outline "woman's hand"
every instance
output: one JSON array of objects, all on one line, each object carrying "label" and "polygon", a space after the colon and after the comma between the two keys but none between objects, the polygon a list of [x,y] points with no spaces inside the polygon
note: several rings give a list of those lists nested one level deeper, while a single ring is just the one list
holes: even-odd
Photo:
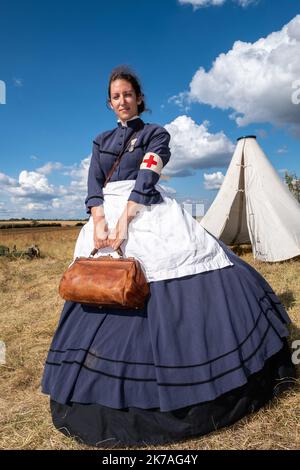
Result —
[{"label": "woman's hand", "polygon": [[110,246],[113,250],[117,250],[119,248],[123,241],[127,239],[127,231],[128,225],[127,218],[122,214],[117,223],[115,228],[111,230],[110,231],[108,237],[106,241],[107,242],[107,246]]},{"label": "woman's hand", "polygon": [[108,246],[108,240],[107,242],[108,232],[108,228],[104,213],[103,206],[96,206],[91,208],[91,212],[93,217],[94,228],[94,232],[93,236],[94,240],[94,247],[98,249],[104,248]]},{"label": "woman's hand", "polygon": [[108,233],[108,228],[107,223],[105,219],[101,220],[99,220],[95,222],[94,223],[94,247],[98,249],[104,248],[108,246],[108,239],[107,241]]},{"label": "woman's hand", "polygon": [[128,239],[128,226],[131,221],[137,214],[142,206],[142,205],[138,204],[133,201],[128,201],[125,209],[119,219],[117,223],[115,228],[110,231],[107,241],[108,245],[106,246],[111,246],[113,250],[117,250],[120,246],[124,240]]}]

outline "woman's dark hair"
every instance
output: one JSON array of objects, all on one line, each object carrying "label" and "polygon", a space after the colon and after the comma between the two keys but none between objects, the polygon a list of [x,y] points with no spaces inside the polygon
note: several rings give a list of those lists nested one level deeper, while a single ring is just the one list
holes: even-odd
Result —
[{"label": "woman's dark hair", "polygon": [[140,82],[136,74],[126,65],[122,65],[113,69],[109,77],[108,92],[107,107],[109,107],[109,103],[111,99],[111,95],[110,88],[112,82],[118,79],[122,79],[130,82],[132,86],[135,91],[137,99],[140,95],[142,98],[142,102],[138,106],[138,113],[139,115],[145,111],[150,111],[146,107],[144,94],[143,94]]}]

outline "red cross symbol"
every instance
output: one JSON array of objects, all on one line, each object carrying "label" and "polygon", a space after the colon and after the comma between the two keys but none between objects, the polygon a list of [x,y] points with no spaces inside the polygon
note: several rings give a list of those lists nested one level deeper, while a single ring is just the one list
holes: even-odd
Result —
[{"label": "red cross symbol", "polygon": [[148,159],[143,161],[145,163],[147,163],[147,168],[149,168],[153,165],[157,165],[157,162],[153,159],[156,158],[152,155],[150,155],[150,157]]}]

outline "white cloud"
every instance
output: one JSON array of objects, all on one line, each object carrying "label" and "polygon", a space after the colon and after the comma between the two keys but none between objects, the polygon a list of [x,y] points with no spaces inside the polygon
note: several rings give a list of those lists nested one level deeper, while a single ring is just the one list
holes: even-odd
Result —
[{"label": "white cloud", "polygon": [[283,154],[288,152],[288,149],[286,145],[284,145],[278,149],[277,152],[279,154]]},{"label": "white cloud", "polygon": [[63,166],[61,162],[48,162],[41,167],[37,168],[36,172],[46,175],[50,174],[53,170],[58,170],[63,168]]},{"label": "white cloud", "polygon": [[81,191],[85,191],[87,187],[87,183],[88,173],[91,155],[90,156],[82,160],[81,161],[79,165],[77,164],[73,165],[70,170],[65,172],[64,175],[69,175],[72,179],[71,186],[72,186],[81,190]]},{"label": "white cloud", "polygon": [[260,0],[235,0],[240,6],[245,7],[246,7],[252,4],[256,4],[259,3]]},{"label": "white cloud", "polygon": [[3,186],[15,186],[17,184],[16,180],[8,176],[3,173],[0,172],[0,187]]},{"label": "white cloud", "polygon": [[268,122],[278,126],[288,126],[296,135],[300,136],[300,105],[292,101],[294,83],[300,78],[300,15],[298,15],[280,30],[260,39],[253,43],[248,42],[236,41],[230,51],[220,54],[215,60],[210,70],[206,72],[204,68],[200,67],[192,79],[189,91],[170,98],[174,101],[203,103],[226,110],[233,110],[230,116],[240,127],[251,123]]},{"label": "white cloud", "polygon": [[56,209],[58,209],[62,207],[62,202],[63,202],[62,200],[58,198],[54,198],[52,201],[52,207]]},{"label": "white cloud", "polygon": [[[91,154],[77,164],[67,167],[59,162],[49,162],[33,171],[22,169],[17,180],[3,173],[0,173],[0,187],[1,199],[6,202],[0,209],[0,215],[7,217],[21,217],[25,216],[41,217],[74,218],[87,216],[84,204],[87,191],[87,180]],[[165,126],[171,135],[171,146],[172,156],[163,173],[167,175],[182,176],[192,175],[197,168],[209,168],[217,166],[228,166],[234,147],[232,143],[223,132],[211,133],[208,129],[209,123],[196,124],[190,117],[182,115]],[[53,170],[57,170],[68,179],[66,184],[56,184],[49,181],[48,176]],[[167,184],[162,184],[163,189],[172,196],[180,198],[176,190]]]},{"label": "white cloud", "polygon": [[268,136],[268,132],[264,129],[256,129],[255,132],[258,136],[262,138],[262,139],[267,137]]},{"label": "white cloud", "polygon": [[224,180],[224,176],[225,177],[220,171],[210,174],[208,174],[204,173],[204,185],[205,189],[210,190],[219,189],[221,186]]},{"label": "white cloud", "polygon": [[209,168],[220,166],[227,166],[231,158],[234,148],[233,144],[222,131],[214,134],[208,131],[209,124],[207,120],[201,124],[197,124],[189,117],[185,115],[181,115],[173,121],[165,126],[165,127],[171,135],[171,140],[170,145],[172,156],[165,168],[163,174],[169,176],[189,176],[195,173],[194,169]]},{"label": "white cloud", "polygon": [[226,0],[179,0],[179,3],[184,4],[189,4],[193,5],[194,9],[195,9],[208,6],[220,6],[224,4]]},{"label": "white cloud", "polygon": [[44,211],[48,209],[48,208],[47,204],[39,203],[31,203],[33,202],[25,204],[24,209],[27,211]]},{"label": "white cloud", "polygon": [[14,76],[13,81],[14,86],[19,87],[23,87],[23,79],[19,78],[15,78]]},{"label": "white cloud", "polygon": [[[192,5],[194,10],[196,10],[199,8],[213,6],[221,6],[228,0],[179,0],[180,5],[181,4],[190,4]],[[252,4],[256,4],[261,0],[230,0],[233,1],[242,7],[246,7]]]},{"label": "white cloud", "polygon": [[[18,217],[23,217],[25,211],[27,216],[31,212],[34,217],[45,217],[45,210],[49,217],[73,218],[86,216],[84,201],[86,196],[87,186],[87,177],[90,160],[90,156],[85,158],[78,164],[68,167],[59,162],[49,162],[33,171],[22,170],[19,175],[18,180],[11,177],[3,173],[0,173],[0,193],[5,205],[0,206],[0,215],[7,217],[11,216]],[[69,180],[66,185],[57,185],[50,183],[47,176],[54,170],[61,170],[63,169]]]},{"label": "white cloud", "polygon": [[55,190],[53,185],[50,185],[46,177],[38,172],[32,171],[22,170],[19,175],[19,184],[16,186],[10,189],[11,193],[20,197],[44,198],[47,196],[55,194]]}]

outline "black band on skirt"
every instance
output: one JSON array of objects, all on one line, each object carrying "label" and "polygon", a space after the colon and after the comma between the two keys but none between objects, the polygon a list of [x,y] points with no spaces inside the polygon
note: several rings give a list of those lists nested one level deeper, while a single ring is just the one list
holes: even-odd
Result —
[{"label": "black band on skirt", "polygon": [[146,409],[132,407],[121,409],[116,409],[96,404],[83,404],[77,403],[61,404],[51,399],[50,403],[53,422],[56,428],[64,434],[73,437],[81,443],[103,448],[126,447],[136,447],[150,445],[161,445],[203,435],[232,424],[246,415],[257,410],[295,382],[295,368],[291,361],[291,353],[286,340],[284,339],[284,346],[280,351],[267,360],[262,370],[250,376],[247,384],[222,395],[212,401],[200,403],[171,411],[163,412],[156,408]]}]

